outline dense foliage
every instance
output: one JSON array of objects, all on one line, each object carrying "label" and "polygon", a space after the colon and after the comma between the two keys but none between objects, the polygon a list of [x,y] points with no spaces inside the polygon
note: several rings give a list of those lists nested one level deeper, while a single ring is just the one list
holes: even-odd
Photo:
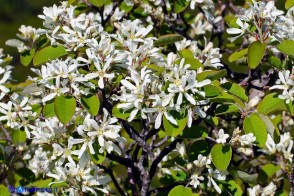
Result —
[{"label": "dense foliage", "polygon": [[0,51],[0,100],[1,156],[0,184],[1,195],[9,195],[7,186],[42,187],[52,187],[59,191],[48,195],[180,195],[288,195],[293,191],[294,183],[292,175],[294,75],[293,63],[294,33],[294,0],[287,0],[279,10],[274,1],[190,0],[116,0],[68,0],[44,9],[42,14],[38,16],[43,22],[43,29],[22,25],[16,39],[8,40],[5,44],[17,48],[22,66],[29,66],[34,73],[24,83],[14,84],[11,75],[11,57]]}]

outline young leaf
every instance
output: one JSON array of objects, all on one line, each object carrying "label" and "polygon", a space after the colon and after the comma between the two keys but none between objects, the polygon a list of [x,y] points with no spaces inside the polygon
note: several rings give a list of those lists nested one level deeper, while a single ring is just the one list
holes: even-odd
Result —
[{"label": "young leaf", "polygon": [[272,112],[279,111],[287,110],[285,103],[285,101],[279,98],[277,93],[272,93],[267,95],[263,98],[263,99],[257,106],[257,110],[259,113],[267,115],[268,114]]},{"label": "young leaf", "polygon": [[93,5],[97,7],[102,7],[104,5],[105,1],[106,0],[89,0],[89,2]]},{"label": "young leaf", "polygon": [[288,10],[292,7],[294,6],[294,0],[286,0],[285,4],[285,8]]},{"label": "young leaf", "polygon": [[85,96],[81,97],[81,102],[84,107],[92,116],[96,116],[98,113],[100,106],[100,102],[99,98],[95,95],[87,95],[89,96]]},{"label": "young leaf", "polygon": [[219,144],[215,144],[212,149],[211,151],[212,161],[216,168],[222,171],[226,171],[226,170],[230,163],[232,156],[232,148],[228,145],[222,146],[224,145]]},{"label": "young leaf", "polygon": [[240,51],[232,53],[228,59],[230,63],[235,61],[241,58],[241,57],[245,57],[243,56],[247,55],[248,51],[248,48],[244,49]]},{"label": "young leaf", "polygon": [[163,124],[164,128],[168,135],[173,136],[178,136],[178,135],[183,133],[184,127],[185,129],[188,120],[188,116],[186,111],[182,112],[171,111],[170,113],[174,118],[177,122],[178,125],[177,126],[168,121],[168,119],[164,116],[163,120]]},{"label": "young leaf", "polygon": [[253,133],[256,138],[257,145],[261,148],[264,146],[267,140],[267,128],[264,122],[258,113],[253,113],[250,115],[245,117],[243,124],[243,128],[246,134],[251,133]]},{"label": "young leaf", "polygon": [[264,55],[266,50],[266,43],[263,43],[259,41],[254,41],[256,42],[251,43],[248,50],[248,64],[251,69],[255,69],[258,66]]},{"label": "young leaf", "polygon": [[243,100],[243,101],[248,102],[248,95],[247,97],[245,89],[240,86],[237,84],[229,82],[228,82],[221,84],[221,88],[222,87],[232,94],[238,97]]},{"label": "young leaf", "polygon": [[112,115],[117,118],[124,119],[122,120],[127,120],[130,115],[130,112],[124,112],[124,110],[120,108],[117,108],[118,104],[117,104],[113,107],[112,111]]},{"label": "young leaf", "polygon": [[154,46],[158,46],[170,44],[177,42],[182,40],[184,38],[180,35],[176,34],[167,34],[169,35],[164,35],[158,38],[158,40],[154,42]]},{"label": "young leaf", "polygon": [[290,55],[294,56],[294,51],[293,49],[294,45],[294,41],[292,40],[285,40],[277,46],[277,49],[284,53],[288,55]]},{"label": "young leaf", "polygon": [[196,141],[190,146],[188,153],[188,157],[190,162],[192,162],[197,159],[199,154],[202,154],[204,156],[208,156],[210,152],[210,147],[206,141],[201,139]]},{"label": "young leaf", "polygon": [[61,96],[56,97],[54,104],[54,110],[56,115],[62,124],[63,122],[64,126],[66,124],[71,120],[75,112],[76,105],[76,101],[74,97],[69,96],[65,96],[61,95]]},{"label": "young leaf", "polygon": [[171,190],[168,195],[169,196],[192,196],[192,189],[188,187],[184,187],[183,185],[179,185],[177,186],[172,189]]},{"label": "young leaf", "polygon": [[33,58],[33,62],[34,66],[40,65],[54,59],[58,58],[67,54],[67,52],[63,46],[59,45],[60,46],[50,46],[46,47],[35,53],[34,57]]},{"label": "young leaf", "polygon": [[35,49],[31,49],[30,51],[26,51],[20,54],[20,61],[22,65],[27,66],[31,63],[32,60],[35,53]]},{"label": "young leaf", "polygon": [[54,101],[56,99],[52,99],[54,100],[51,100],[48,102],[46,102],[46,104],[43,109],[43,116],[47,118],[49,118],[55,116],[54,105]]},{"label": "young leaf", "polygon": [[183,0],[175,0],[174,3],[174,9],[175,13],[179,13],[185,10],[188,5],[189,5],[189,1]]},{"label": "young leaf", "polygon": [[251,184],[256,184],[257,182],[258,174],[249,174],[240,170],[238,170],[235,168],[230,168],[229,166],[228,171],[234,178],[238,178],[242,180],[243,182]]},{"label": "young leaf", "polygon": [[262,167],[258,175],[258,180],[259,182],[264,183],[269,179],[271,179],[274,174],[278,171],[280,170],[280,166],[279,165],[267,164],[263,166]]}]

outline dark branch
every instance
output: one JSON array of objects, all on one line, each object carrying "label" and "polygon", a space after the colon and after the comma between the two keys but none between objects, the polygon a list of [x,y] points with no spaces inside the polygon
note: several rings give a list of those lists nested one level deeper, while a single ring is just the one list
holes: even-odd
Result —
[{"label": "dark branch", "polygon": [[111,169],[109,169],[103,165],[99,164],[98,165],[99,167],[103,169],[106,173],[108,173],[112,180],[115,186],[120,194],[120,195],[125,196],[126,196],[126,195],[123,190],[118,183]]}]

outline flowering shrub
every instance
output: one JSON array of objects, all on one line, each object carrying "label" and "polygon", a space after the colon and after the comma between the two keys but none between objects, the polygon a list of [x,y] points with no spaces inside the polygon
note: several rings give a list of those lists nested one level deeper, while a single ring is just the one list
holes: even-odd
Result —
[{"label": "flowering shrub", "polygon": [[1,162],[0,187],[3,194],[9,195],[6,186],[47,187],[58,188],[57,195],[190,195],[289,195],[293,191],[294,183],[292,171],[293,127],[294,71],[294,30],[294,1],[288,0],[277,8],[274,1],[262,1],[164,0],[113,0],[68,0],[52,7],[45,7],[42,15],[37,16],[43,21],[43,29],[21,26],[18,39],[8,40],[6,44],[16,48],[20,54],[20,62],[25,66],[30,66],[34,73],[24,82],[16,84],[11,76],[14,67],[9,65],[12,58],[0,51],[0,79]]}]

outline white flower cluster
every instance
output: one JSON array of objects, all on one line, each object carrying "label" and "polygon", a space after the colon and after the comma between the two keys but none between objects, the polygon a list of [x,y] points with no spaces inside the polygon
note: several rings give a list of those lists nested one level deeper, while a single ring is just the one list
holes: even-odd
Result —
[{"label": "white flower cluster", "polygon": [[275,85],[271,87],[270,86],[270,90],[275,89],[283,90],[282,94],[279,95],[279,98],[282,99],[286,100],[286,103],[290,103],[289,102],[294,100],[294,95],[293,97],[294,92],[294,88],[293,73],[293,69],[291,73],[289,70],[282,70],[284,71],[279,71],[278,76],[279,74],[279,78],[276,82],[276,85]]},{"label": "white flower cluster", "polygon": [[265,196],[270,196],[275,194],[276,192],[277,187],[272,181],[271,183],[267,185],[268,186],[262,188],[260,185],[257,185],[251,188],[248,188],[247,191],[248,195],[251,196],[258,196],[256,195]]},{"label": "white flower cluster", "polygon": [[213,169],[211,166],[211,157],[209,156],[207,157],[200,154],[199,154],[197,158],[198,159],[194,161],[193,164],[188,164],[188,169],[191,170],[191,174],[190,180],[191,180],[189,184],[196,188],[200,185],[201,182],[199,181],[204,181],[204,179],[203,175],[207,174],[206,176],[208,180],[207,186],[209,187],[213,186],[216,191],[220,194],[222,192],[220,188],[214,179],[221,180],[226,180],[226,175],[229,173],[225,172],[222,172],[216,169]]},{"label": "white flower cluster", "polygon": [[[284,23],[277,19],[285,12],[278,10],[275,6],[275,1],[270,1],[266,3],[262,1],[257,2],[253,0],[253,4],[249,4],[249,8],[241,10],[242,14],[238,15],[238,20],[237,18],[236,24],[240,27],[236,28],[228,28],[227,31],[230,34],[238,35],[230,39],[233,41],[240,37],[246,33],[253,35],[256,40],[261,40],[262,42],[266,40],[270,37],[276,36],[278,31],[279,22]],[[253,25],[255,30],[251,31]]]},{"label": "white flower cluster", "polygon": [[270,155],[275,154],[280,154],[283,158],[291,163],[292,163],[293,156],[292,152],[293,146],[293,142],[292,137],[291,137],[289,132],[287,132],[281,135],[280,136],[280,140],[278,144],[275,143],[271,135],[269,133],[268,135],[266,143],[266,149],[264,150],[260,150],[263,152]]}]

